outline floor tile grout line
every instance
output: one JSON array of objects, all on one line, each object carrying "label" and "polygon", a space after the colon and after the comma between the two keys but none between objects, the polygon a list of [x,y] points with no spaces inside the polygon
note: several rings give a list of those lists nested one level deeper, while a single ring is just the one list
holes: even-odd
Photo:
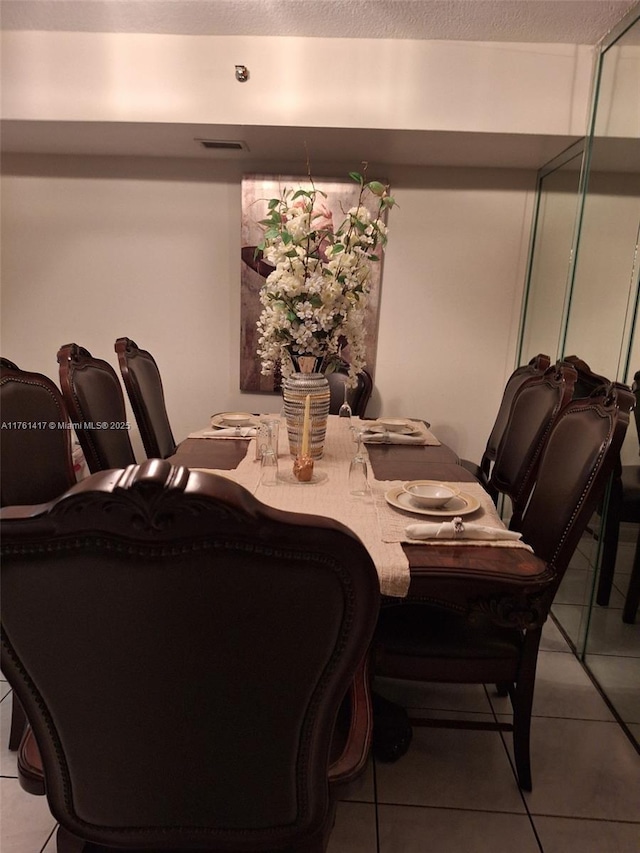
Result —
[{"label": "floor tile grout line", "polygon": [[[506,739],[507,732],[503,730],[498,730],[511,770],[513,774],[520,798],[524,807],[526,815],[537,843],[540,853],[545,853],[532,815],[529,809],[527,801],[524,792],[520,786],[516,767],[509,751]],[[483,686],[493,714],[496,723],[500,722],[498,719],[497,713],[490,698],[488,689],[486,683]],[[513,707],[512,709],[512,718],[513,716]]]},{"label": "floor tile grout line", "polygon": [[375,832],[376,836],[376,853],[380,853],[380,832],[378,808],[377,772],[377,763],[375,758],[372,758],[373,787],[374,803]]},{"label": "floor tile grout line", "polygon": [[594,823],[602,823],[606,824],[611,823],[622,824],[632,826],[640,826],[640,818],[636,821],[628,819],[601,817],[562,814],[542,812],[534,812],[531,817],[538,818],[544,818],[570,820],[588,821]]},{"label": "floor tile grout line", "polygon": [[44,844],[39,852],[40,853],[44,853],[45,850],[50,841],[57,829],[59,825],[56,821]]},{"label": "floor tile grout line", "polygon": [[[498,729],[498,733],[502,742],[516,785],[527,815],[530,817],[528,807],[521,788],[520,787],[516,768],[509,751],[505,735],[508,733],[503,730]],[[490,698],[488,689],[486,684],[482,684],[488,702],[490,706],[493,718],[496,724],[501,723],[494,708]],[[513,708],[512,710],[512,719],[513,717]]]},{"label": "floor tile grout line", "polygon": [[380,806],[398,808],[425,809],[433,809],[441,811],[446,811],[472,813],[478,815],[489,815],[491,814],[515,817],[529,817],[528,813],[524,811],[515,811],[504,809],[493,809],[467,808],[457,805],[444,805],[416,803],[411,803],[390,801],[380,803]]}]

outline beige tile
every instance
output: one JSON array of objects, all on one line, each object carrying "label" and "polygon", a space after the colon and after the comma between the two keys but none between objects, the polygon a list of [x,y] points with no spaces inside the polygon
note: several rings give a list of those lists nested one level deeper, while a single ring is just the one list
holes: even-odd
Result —
[{"label": "beige tile", "polygon": [[377,850],[376,819],[376,807],[372,804],[339,802],[337,807],[336,822],[330,838],[327,853],[373,853]]},{"label": "beige tile", "polygon": [[529,818],[525,815],[481,812],[452,809],[424,808],[403,806],[379,806],[380,853],[428,853],[497,853],[540,853]]},{"label": "beige tile", "polygon": [[640,658],[622,657],[607,655],[590,655],[585,658],[587,665],[622,719],[627,723],[640,723]]},{"label": "beige tile", "polygon": [[589,611],[588,607],[579,605],[554,603],[552,607],[552,613],[560,624],[574,646],[579,650],[583,648],[588,621]]},{"label": "beige tile", "polygon": [[548,618],[543,627],[540,646],[540,650],[562,652],[571,654],[572,652],[566,640],[552,618]]},{"label": "beige tile", "polygon": [[10,729],[12,702],[11,697],[9,693],[0,703],[0,775],[4,777],[10,777],[17,778],[16,759],[16,753],[9,750],[8,745]]},{"label": "beige tile", "polygon": [[371,803],[375,803],[374,773],[373,762],[372,758],[370,758],[361,776],[350,784],[337,789],[337,799],[341,801],[353,801]]},{"label": "beige tile", "polygon": [[56,837],[56,833],[54,832],[43,849],[41,853],[57,853]]},{"label": "beige tile", "polygon": [[[526,811],[499,732],[415,727],[409,752],[394,764],[376,762],[377,803],[433,806],[455,808],[467,808],[472,801],[475,809],[521,813]],[[473,719],[479,719],[485,715],[475,715]]]},{"label": "beige tile", "polygon": [[592,820],[544,817],[535,817],[534,822],[545,853],[608,853],[637,853],[640,849],[640,825],[634,824]]},{"label": "beige tile", "polygon": [[48,809],[46,798],[30,795],[21,789],[17,780],[2,778],[0,782],[2,817],[0,828],[0,848],[3,853],[40,853],[56,824]]},{"label": "beige tile", "polygon": [[[593,573],[580,568],[575,568],[569,567],[566,571],[554,600],[558,604],[578,604],[580,605],[589,604],[591,598],[593,583]],[[619,601],[621,597],[616,590],[616,601]]]},{"label": "beige tile", "polygon": [[524,795],[531,814],[536,815],[594,818],[616,821],[640,821],[640,757],[629,740],[616,723],[596,721],[554,719],[539,717],[533,721],[531,739],[533,791]]},{"label": "beige tile", "polygon": [[0,701],[11,691],[11,688],[7,681],[0,680]]},{"label": "beige tile", "polygon": [[586,649],[588,654],[603,654],[635,657],[640,659],[640,624],[627,624],[622,621],[622,614],[621,610],[613,608],[595,607],[592,612]]},{"label": "beige tile", "polygon": [[[544,716],[583,719],[606,720],[610,721],[615,718],[575,656],[541,651],[538,657],[538,662],[533,710],[534,716]],[[508,697],[499,697],[494,690],[489,689],[489,698],[497,713],[511,714],[510,701]]]}]

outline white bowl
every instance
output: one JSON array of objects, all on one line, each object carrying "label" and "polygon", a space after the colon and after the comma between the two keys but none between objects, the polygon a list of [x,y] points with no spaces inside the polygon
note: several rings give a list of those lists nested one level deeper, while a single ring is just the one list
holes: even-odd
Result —
[{"label": "white bowl", "polygon": [[389,432],[400,432],[408,428],[408,423],[406,419],[396,418],[378,418],[376,422]]},{"label": "white bowl", "polygon": [[459,490],[453,487],[438,482],[432,481],[419,480],[406,482],[403,486],[404,491],[408,494],[415,505],[422,508],[436,508],[445,506],[449,501],[459,494]]},{"label": "white bowl", "polygon": [[221,417],[221,422],[226,425],[232,427],[238,427],[250,425],[253,419],[250,413],[234,412],[232,413],[224,413]]}]

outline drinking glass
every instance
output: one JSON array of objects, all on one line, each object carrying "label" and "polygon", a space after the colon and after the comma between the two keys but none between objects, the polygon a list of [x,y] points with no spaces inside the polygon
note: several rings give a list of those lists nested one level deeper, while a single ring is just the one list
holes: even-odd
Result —
[{"label": "drinking glass", "polygon": [[356,430],[354,436],[357,443],[356,449],[356,453],[350,464],[348,479],[349,485],[349,493],[355,496],[367,496],[369,489],[367,479],[367,463],[362,444],[362,430]]},{"label": "drinking glass", "polygon": [[352,409],[348,402],[347,396],[348,394],[348,387],[345,381],[344,388],[344,401],[340,407],[338,413],[339,417],[348,419],[349,426],[351,426]]},{"label": "drinking glass", "polygon": [[275,486],[278,481],[278,458],[276,453],[273,448],[263,444],[261,459],[261,485],[266,486]]},{"label": "drinking glass", "polygon": [[269,447],[274,450],[276,456],[278,456],[279,446],[279,427],[280,423],[279,419],[272,417],[262,417],[256,429],[256,444],[255,459],[261,459],[264,446]]}]

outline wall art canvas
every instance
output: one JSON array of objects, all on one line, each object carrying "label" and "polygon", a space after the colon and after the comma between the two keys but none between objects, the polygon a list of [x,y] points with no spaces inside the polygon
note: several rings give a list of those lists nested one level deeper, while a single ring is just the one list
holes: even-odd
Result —
[{"label": "wall art canvas", "polygon": [[[272,269],[270,265],[255,259],[255,248],[262,239],[262,229],[258,223],[265,218],[269,199],[279,197],[285,188],[300,187],[311,190],[311,183],[308,177],[261,175],[245,175],[242,180],[241,267],[241,325],[240,390],[248,392],[280,392],[281,377],[277,369],[273,375],[265,376],[261,375],[261,363],[257,355],[258,341],[257,323],[262,309],[259,297],[261,286]],[[379,262],[373,265],[371,276],[371,288],[366,311],[366,368],[373,376],[375,372],[379,309],[384,250],[378,246]],[[343,220],[346,212],[358,202],[359,186],[354,180],[313,179],[313,185],[328,196],[323,201],[331,211],[336,226]],[[376,199],[368,194],[365,203],[373,215],[377,212]]]}]

